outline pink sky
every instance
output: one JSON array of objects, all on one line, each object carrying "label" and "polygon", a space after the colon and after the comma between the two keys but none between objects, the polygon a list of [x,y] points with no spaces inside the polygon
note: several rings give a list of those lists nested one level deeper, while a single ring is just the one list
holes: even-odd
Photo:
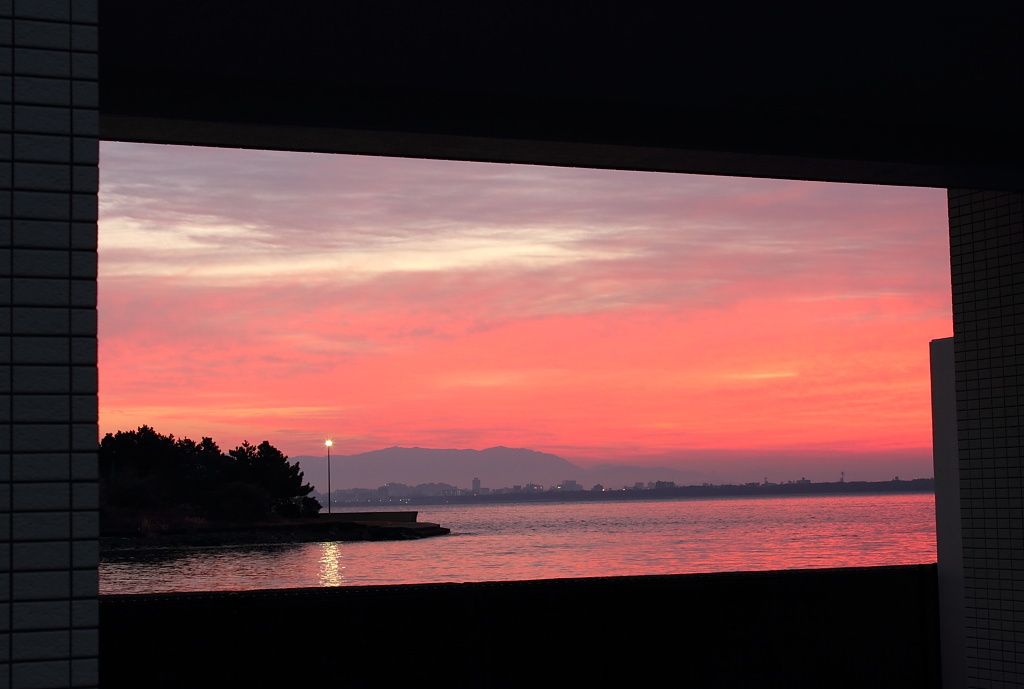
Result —
[{"label": "pink sky", "polygon": [[266,439],[290,455],[323,455],[323,438],[331,436],[340,455],[392,446],[481,448],[502,445],[553,452],[579,464],[608,461],[687,466],[718,480],[759,480],[761,467],[777,467],[788,478],[837,479],[840,466],[851,480],[931,475],[928,341],[952,335],[945,190],[309,154],[104,143],[101,149],[100,240],[100,433],[151,425],[163,433],[216,439],[223,448]]}]

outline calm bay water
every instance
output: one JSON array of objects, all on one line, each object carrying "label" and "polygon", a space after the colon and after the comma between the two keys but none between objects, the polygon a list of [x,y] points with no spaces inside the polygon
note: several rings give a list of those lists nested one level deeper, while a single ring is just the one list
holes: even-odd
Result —
[{"label": "calm bay water", "polygon": [[105,555],[100,564],[100,593],[107,594],[258,589],[665,574],[931,563],[936,561],[934,496],[926,494],[881,495],[801,496],[527,504],[423,506],[419,511],[419,521],[436,522],[453,530],[449,536],[410,541],[317,543],[143,551]]}]

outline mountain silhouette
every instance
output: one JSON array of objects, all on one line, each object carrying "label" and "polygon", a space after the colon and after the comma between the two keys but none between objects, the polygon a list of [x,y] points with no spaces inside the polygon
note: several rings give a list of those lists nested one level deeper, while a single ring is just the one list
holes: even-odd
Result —
[{"label": "mountain silhouette", "polygon": [[[537,483],[546,488],[565,480],[581,478],[585,472],[579,467],[556,455],[522,448],[493,447],[482,450],[462,449],[441,449],[392,447],[353,455],[331,455],[331,488],[375,488],[388,483],[415,485],[423,483],[444,483],[468,488],[474,478],[479,478],[483,487],[498,488]],[[303,456],[292,459],[299,462],[308,479],[322,492],[326,491],[326,457]]]}]

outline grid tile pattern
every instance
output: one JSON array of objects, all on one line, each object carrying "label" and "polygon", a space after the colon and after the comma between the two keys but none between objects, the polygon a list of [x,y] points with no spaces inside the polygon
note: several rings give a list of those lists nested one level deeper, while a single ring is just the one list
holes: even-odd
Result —
[{"label": "grid tile pattern", "polygon": [[98,170],[98,39],[96,0],[0,0],[0,391],[0,590],[0,688],[98,686],[98,546],[96,314],[96,229]]},{"label": "grid tile pattern", "polygon": [[1024,448],[1024,263],[1024,193],[950,189],[948,194],[950,219],[959,466],[966,608],[968,686],[990,688],[1024,686],[1024,462],[1021,455]]}]

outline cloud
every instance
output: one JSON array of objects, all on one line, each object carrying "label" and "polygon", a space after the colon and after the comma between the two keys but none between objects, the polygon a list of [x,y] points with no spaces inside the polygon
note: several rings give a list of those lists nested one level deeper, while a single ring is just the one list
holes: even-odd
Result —
[{"label": "cloud", "polygon": [[164,420],[197,429],[205,423],[253,438],[252,429],[281,428],[293,455],[313,451],[305,445],[344,425],[347,441],[379,445],[449,443],[576,448],[581,455],[658,453],[687,448],[776,448],[826,442],[893,448],[927,444],[927,341],[951,333],[944,191],[347,156],[103,143],[101,154],[100,310],[103,430]]}]

